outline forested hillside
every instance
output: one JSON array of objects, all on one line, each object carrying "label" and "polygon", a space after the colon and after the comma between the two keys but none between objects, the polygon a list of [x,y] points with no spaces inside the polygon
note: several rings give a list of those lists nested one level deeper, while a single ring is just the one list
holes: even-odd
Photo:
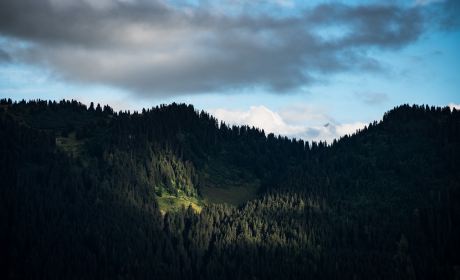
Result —
[{"label": "forested hillside", "polygon": [[110,107],[92,104],[88,107],[74,100],[57,102],[37,100],[19,102],[3,99],[0,103],[0,258],[1,279],[459,279],[460,272],[460,112],[447,108],[402,105],[384,114],[383,121],[371,123],[363,130],[330,143],[311,143],[266,133],[258,128],[229,126],[204,112],[183,104],[162,105],[137,112],[114,112]]}]

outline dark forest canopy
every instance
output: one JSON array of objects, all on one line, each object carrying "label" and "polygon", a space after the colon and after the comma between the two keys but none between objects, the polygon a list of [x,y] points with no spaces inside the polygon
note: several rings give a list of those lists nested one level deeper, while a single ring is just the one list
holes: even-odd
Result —
[{"label": "dark forest canopy", "polygon": [[267,134],[258,128],[229,126],[205,112],[184,104],[161,105],[137,112],[114,112],[110,106],[86,105],[74,100],[51,101],[37,100],[15,102],[2,98],[0,106],[0,260],[2,279],[323,279],[458,279],[460,275],[460,143],[460,113],[455,109],[404,104],[384,114],[382,121],[371,123],[362,130],[330,143],[305,141]]}]

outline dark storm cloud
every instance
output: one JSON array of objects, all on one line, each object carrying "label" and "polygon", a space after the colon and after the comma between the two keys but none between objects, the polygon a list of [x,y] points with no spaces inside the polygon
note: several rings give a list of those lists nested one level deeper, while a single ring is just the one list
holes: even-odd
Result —
[{"label": "dark storm cloud", "polygon": [[258,88],[277,93],[295,92],[319,80],[327,80],[330,74],[341,72],[376,72],[385,70],[381,63],[369,55],[369,51],[399,49],[417,40],[426,28],[424,17],[420,7],[381,6],[349,6],[342,4],[326,4],[302,11],[296,15],[275,15],[249,12],[227,13],[224,4],[211,6],[205,3],[194,6],[174,6],[161,1],[134,0],[117,1],[99,0],[87,1],[65,0],[2,0],[0,4],[0,33],[6,38],[13,38],[23,40],[3,53],[9,53],[17,61],[47,66],[54,70],[56,77],[77,82],[106,84],[144,95],[174,95],[209,92],[226,92],[239,89]]},{"label": "dark storm cloud", "polygon": [[174,18],[172,9],[155,1],[135,1],[139,4],[132,4],[116,1],[93,1],[94,3],[106,2],[107,6],[91,5],[84,1],[78,0],[2,0],[0,4],[0,32],[9,35],[38,43],[49,45],[62,45],[79,46],[91,48],[98,47],[108,48],[113,47],[126,47],[130,42],[123,37],[123,26],[138,24],[150,28],[161,28],[161,25],[169,25],[168,20]]},{"label": "dark storm cloud", "polygon": [[332,3],[319,6],[309,12],[309,22],[316,25],[336,26],[347,27],[349,31],[341,38],[332,43],[338,47],[374,47],[395,49],[407,44],[416,40],[423,30],[423,22],[421,16],[420,10],[416,8],[406,9],[395,6],[363,6],[351,7],[341,4],[334,4]]}]

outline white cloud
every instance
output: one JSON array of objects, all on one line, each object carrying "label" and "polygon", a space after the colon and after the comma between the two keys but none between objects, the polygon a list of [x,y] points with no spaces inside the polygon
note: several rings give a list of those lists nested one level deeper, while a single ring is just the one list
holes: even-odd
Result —
[{"label": "white cloud", "polygon": [[305,104],[295,103],[297,104],[292,104],[283,108],[278,111],[279,115],[288,123],[293,124],[301,124],[307,122],[317,125],[322,125],[331,122],[335,122],[332,117],[327,114],[328,109],[324,107],[320,107],[309,104]]},{"label": "white cloud", "polygon": [[367,125],[366,123],[356,122],[357,123],[349,124],[343,124],[336,126],[336,133],[341,136],[348,135],[355,133],[360,129],[362,129]]},{"label": "white cloud", "polygon": [[[273,133],[277,135],[287,136],[293,138],[302,139],[306,141],[326,141],[331,144],[334,139],[338,139],[342,136],[355,133],[359,129],[361,129],[367,124],[358,122],[353,124],[330,124],[325,128],[324,123],[320,125],[300,125],[287,122],[288,119],[297,122],[301,120],[310,120],[316,116],[320,116],[324,121],[326,118],[316,112],[313,106],[309,105],[293,104],[292,108],[300,107],[311,108],[310,112],[314,112],[311,116],[306,112],[300,113],[297,119],[294,113],[288,114],[285,108],[279,112],[274,112],[261,105],[257,106],[252,106],[247,110],[222,108],[206,110],[212,115],[218,119],[223,121],[228,125],[246,125],[264,130],[266,134]],[[282,118],[286,115],[286,119]]]},{"label": "white cloud", "polygon": [[458,105],[457,105],[452,102],[448,105],[450,108],[452,112],[453,108],[457,109],[455,110],[460,110],[460,104]]},{"label": "white cloud", "polygon": [[277,132],[286,131],[287,124],[285,123],[280,115],[260,105],[261,106],[251,106],[249,110],[231,109],[224,108],[214,109],[208,110],[209,113],[219,119],[231,125],[247,125],[257,127],[265,130],[267,133],[272,132]]}]

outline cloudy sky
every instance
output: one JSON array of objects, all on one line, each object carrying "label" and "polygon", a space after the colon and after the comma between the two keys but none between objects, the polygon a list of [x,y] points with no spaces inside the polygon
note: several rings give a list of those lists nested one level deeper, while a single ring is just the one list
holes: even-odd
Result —
[{"label": "cloudy sky", "polygon": [[0,0],[0,98],[61,100],[76,99],[86,104],[91,102],[108,104],[117,110],[137,110],[171,102],[193,104],[197,109],[207,111],[226,123],[259,127],[268,132],[309,140],[330,140],[352,132],[374,120],[380,120],[385,112],[404,103],[443,106],[457,106],[460,102],[460,0],[318,1],[268,0],[43,0]]}]

